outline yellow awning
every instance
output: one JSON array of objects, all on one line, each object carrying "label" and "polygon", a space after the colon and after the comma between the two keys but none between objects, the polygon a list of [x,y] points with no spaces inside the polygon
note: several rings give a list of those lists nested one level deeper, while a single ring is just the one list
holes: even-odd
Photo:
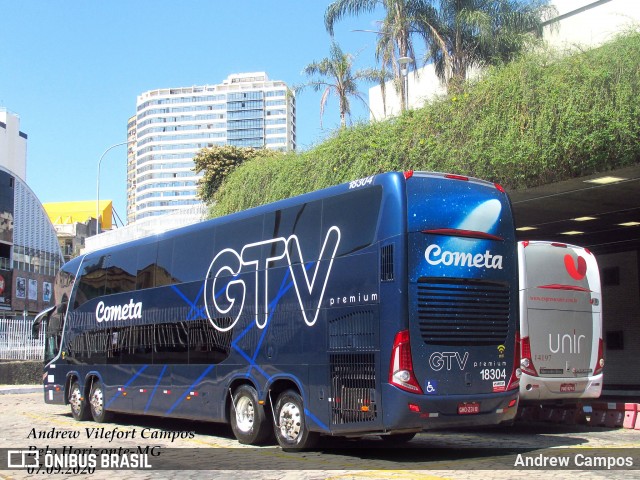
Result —
[{"label": "yellow awning", "polygon": [[[43,206],[53,224],[58,225],[78,223],[86,223],[90,218],[95,220],[96,214],[96,201],[86,201],[56,202],[48,203],[44,203]],[[100,200],[99,205],[100,224],[102,230],[108,230],[112,228],[112,218],[113,206],[111,200]]]}]

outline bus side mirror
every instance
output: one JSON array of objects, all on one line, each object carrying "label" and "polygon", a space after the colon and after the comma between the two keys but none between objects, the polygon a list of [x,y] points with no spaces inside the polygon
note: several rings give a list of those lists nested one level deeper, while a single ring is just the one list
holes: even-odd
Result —
[{"label": "bus side mirror", "polygon": [[44,320],[46,317],[47,321],[51,314],[57,306],[53,306],[41,312],[36,316],[32,325],[32,339],[38,339],[43,320]]},{"label": "bus side mirror", "polygon": [[35,322],[32,325],[32,339],[37,340],[39,336],[40,326],[40,324]]}]

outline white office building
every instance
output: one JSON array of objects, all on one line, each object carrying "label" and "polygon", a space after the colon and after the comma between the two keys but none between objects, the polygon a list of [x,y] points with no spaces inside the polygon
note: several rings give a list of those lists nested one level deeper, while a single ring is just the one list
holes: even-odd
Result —
[{"label": "white office building", "polygon": [[18,115],[9,111],[5,107],[0,107],[0,165],[6,168],[25,182],[26,178],[27,133],[20,131],[20,120]]},{"label": "white office building", "polygon": [[129,157],[128,162],[127,219],[128,223],[201,204],[196,195],[198,177],[194,171],[193,157],[203,148],[219,145],[230,145],[290,151],[296,149],[295,108],[295,97],[284,82],[270,80],[265,72],[232,74],[220,84],[214,85],[159,89],[145,92],[138,96],[136,115],[128,120]]}]

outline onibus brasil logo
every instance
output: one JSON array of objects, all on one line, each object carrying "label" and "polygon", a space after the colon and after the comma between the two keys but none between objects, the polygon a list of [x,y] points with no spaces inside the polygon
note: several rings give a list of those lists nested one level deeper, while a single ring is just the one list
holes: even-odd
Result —
[{"label": "onibus brasil logo", "polygon": [[[270,266],[278,260],[286,259],[303,318],[307,326],[313,326],[317,320],[329,277],[341,238],[340,228],[332,225],[326,233],[319,256],[314,265],[308,268],[307,262],[316,259],[305,260],[298,236],[293,234],[287,238],[281,237],[244,245],[239,252],[230,248],[223,249],[214,258],[209,267],[205,282],[205,308],[210,322],[217,330],[224,332],[233,328],[242,314],[247,296],[247,283],[237,276],[245,272],[255,272],[254,308],[256,325],[262,330],[266,325],[269,317],[269,294]],[[228,326],[222,326],[217,323],[219,317],[229,314],[235,308],[237,313]],[[269,246],[270,256],[260,259],[265,246]],[[263,303],[263,314],[259,313],[259,302]]]}]

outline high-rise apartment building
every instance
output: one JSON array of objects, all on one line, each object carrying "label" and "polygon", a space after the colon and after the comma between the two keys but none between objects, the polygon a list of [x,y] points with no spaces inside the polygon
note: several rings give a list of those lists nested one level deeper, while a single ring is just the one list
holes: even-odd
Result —
[{"label": "high-rise apartment building", "polygon": [[129,155],[128,160],[127,219],[128,223],[148,217],[165,214],[183,207],[200,203],[196,195],[198,177],[194,171],[193,157],[203,148],[219,145],[230,145],[291,151],[296,149],[295,118],[295,97],[283,81],[270,81],[265,72],[231,74],[222,84],[153,90],[145,92],[137,97],[137,112],[128,122]]}]

